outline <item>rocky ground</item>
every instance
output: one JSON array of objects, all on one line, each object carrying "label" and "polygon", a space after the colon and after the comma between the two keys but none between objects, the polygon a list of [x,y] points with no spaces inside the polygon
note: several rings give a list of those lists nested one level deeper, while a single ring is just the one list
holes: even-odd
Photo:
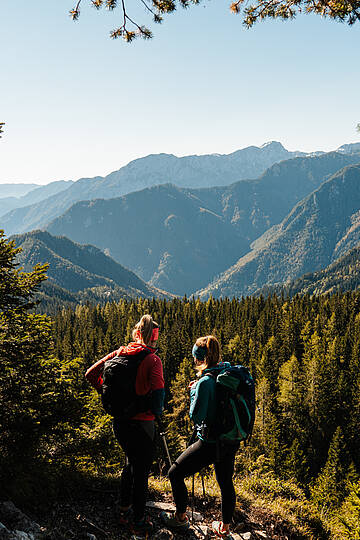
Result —
[{"label": "rocky ground", "polygon": [[[39,512],[36,516],[26,515],[11,502],[0,503],[0,540],[138,540],[126,529],[118,525],[116,514],[116,493],[99,490],[91,493],[81,499],[69,496],[68,500],[53,506],[44,513]],[[181,534],[165,529],[160,520],[160,511],[173,509],[171,495],[162,493],[150,492],[151,501],[148,507],[148,512],[155,527],[155,531],[151,536],[151,540],[204,540],[213,536],[210,529],[212,520],[220,519],[220,510],[218,501],[211,498],[195,498],[194,505],[194,513],[190,529]],[[237,510],[234,517],[233,534],[234,540],[292,540],[299,537],[284,529],[283,525],[258,512],[247,513]],[[192,519],[191,509],[189,515]]]}]

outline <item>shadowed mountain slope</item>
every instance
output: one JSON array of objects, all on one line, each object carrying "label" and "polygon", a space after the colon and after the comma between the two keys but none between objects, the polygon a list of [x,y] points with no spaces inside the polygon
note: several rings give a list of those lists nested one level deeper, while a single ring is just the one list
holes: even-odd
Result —
[{"label": "shadowed mountain slope", "polygon": [[134,273],[117,263],[94,246],[77,244],[64,237],[55,237],[44,231],[35,231],[21,235],[13,236],[17,246],[23,249],[16,258],[26,271],[30,271],[35,264],[48,262],[50,266],[47,273],[49,279],[44,285],[44,290],[48,292],[52,290],[54,295],[67,301],[72,298],[76,298],[76,294],[91,289],[92,296],[102,299],[111,300],[121,297],[134,298],[138,296],[149,297],[170,297],[167,293],[153,288],[137,277]]},{"label": "shadowed mountain slope", "polygon": [[360,165],[345,167],[298,204],[282,222],[268,231],[253,244],[254,249],[246,255],[198,294],[204,299],[211,294],[216,297],[221,296],[237,296],[253,294],[264,286],[285,283],[307,273],[322,269],[352,248],[360,243]]},{"label": "shadowed mountain slope", "polygon": [[47,229],[54,234],[63,234],[85,244],[89,239],[116,260],[128,266],[145,280],[163,289],[179,294],[194,290],[194,284],[208,282],[212,276],[232,264],[237,253],[246,252],[248,243],[238,236],[234,228],[219,215],[203,206],[199,200],[190,193],[170,185],[157,186],[116,199],[82,202],[75,205],[63,216],[54,221]]}]

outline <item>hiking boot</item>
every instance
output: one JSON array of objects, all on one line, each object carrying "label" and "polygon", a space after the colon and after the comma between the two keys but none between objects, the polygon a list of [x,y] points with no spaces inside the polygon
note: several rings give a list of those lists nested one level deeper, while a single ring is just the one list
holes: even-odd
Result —
[{"label": "hiking boot", "polygon": [[146,517],[139,521],[132,521],[130,528],[134,535],[139,536],[145,536],[153,532],[154,526],[153,524],[148,517]]},{"label": "hiking boot", "polygon": [[188,529],[190,525],[189,518],[188,519],[187,515],[183,521],[179,521],[176,516],[176,513],[171,513],[163,511],[162,513],[161,511],[160,517],[163,523],[167,526],[171,528],[173,528],[177,530],[184,530]]},{"label": "hiking boot", "polygon": [[218,537],[229,540],[233,538],[230,532],[222,530],[223,528],[223,523],[220,521],[213,521],[211,527],[212,532],[214,532]]}]

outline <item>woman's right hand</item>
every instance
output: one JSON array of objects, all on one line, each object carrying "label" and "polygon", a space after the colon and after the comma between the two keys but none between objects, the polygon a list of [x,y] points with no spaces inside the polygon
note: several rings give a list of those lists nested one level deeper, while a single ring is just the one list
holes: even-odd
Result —
[{"label": "woman's right hand", "polygon": [[188,389],[191,390],[194,386],[195,385],[196,385],[198,381],[197,380],[194,380],[190,381],[190,382],[188,386]]}]

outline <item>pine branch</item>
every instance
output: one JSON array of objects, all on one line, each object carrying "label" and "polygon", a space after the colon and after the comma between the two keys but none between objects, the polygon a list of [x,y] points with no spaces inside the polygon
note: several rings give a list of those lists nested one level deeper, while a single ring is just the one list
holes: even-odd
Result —
[{"label": "pine branch", "polygon": [[72,20],[76,21],[79,19],[80,13],[80,5],[82,0],[78,0],[78,1],[74,9],[70,10],[70,12],[69,13],[72,19]]}]

